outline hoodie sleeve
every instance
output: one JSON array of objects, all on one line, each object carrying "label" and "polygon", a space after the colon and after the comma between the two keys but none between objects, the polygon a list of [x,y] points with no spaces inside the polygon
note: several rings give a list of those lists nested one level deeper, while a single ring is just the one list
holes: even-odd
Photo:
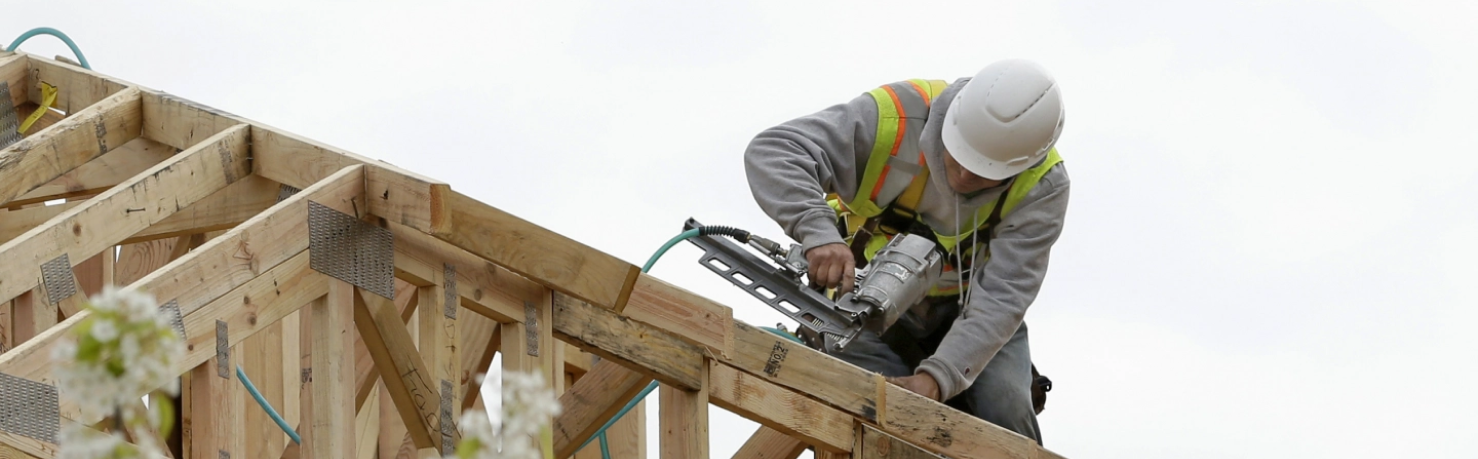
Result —
[{"label": "hoodie sleeve", "polygon": [[974,382],[986,365],[1013,335],[1022,322],[1026,311],[1037,295],[1047,271],[1050,251],[1061,232],[1069,199],[1069,182],[1064,165],[1059,164],[1043,178],[1013,211],[1000,223],[1001,227],[990,243],[991,258],[972,276],[972,291],[967,304],[932,356],[922,362],[916,372],[927,372],[938,382],[943,400],[961,393]]},{"label": "hoodie sleeve", "polygon": [[848,201],[855,195],[861,173],[859,165],[865,166],[876,135],[877,111],[875,103],[869,95],[863,94],[847,103],[835,105],[818,112],[789,121],[761,132],[750,142],[744,156],[747,177],[753,196],[761,209],[781,226],[787,235],[800,243],[806,250],[821,245],[844,242],[835,225],[836,213],[825,201],[826,193],[836,193]]}]

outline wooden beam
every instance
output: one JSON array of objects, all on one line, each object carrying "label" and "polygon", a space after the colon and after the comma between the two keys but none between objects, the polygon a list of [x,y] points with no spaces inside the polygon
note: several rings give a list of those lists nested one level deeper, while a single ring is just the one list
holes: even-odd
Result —
[{"label": "wooden beam", "polygon": [[559,399],[563,411],[553,423],[555,457],[568,457],[574,454],[584,442],[596,433],[598,429],[616,415],[619,410],[639,393],[651,382],[652,378],[627,369],[611,361],[601,360],[566,392]]},{"label": "wooden beam", "polygon": [[24,291],[25,285],[39,276],[39,271],[28,272],[27,265],[37,266],[65,254],[72,260],[84,260],[204,197],[236,181],[247,174],[247,142],[245,129],[233,129],[213,137],[209,141],[185,151],[138,175],[129,181],[49,221],[47,225],[32,230],[0,246],[0,259],[11,260],[0,272],[0,299],[13,297]]},{"label": "wooden beam", "polygon": [[[243,352],[236,356],[235,362],[254,384],[264,399],[275,409],[282,409],[284,399],[284,387],[278,383],[282,380],[282,323],[278,321],[264,326],[257,332],[243,340],[239,346]],[[244,411],[244,424],[237,429],[239,435],[244,435],[247,454],[253,457],[279,458],[286,446],[282,430],[263,408],[252,406]]]},{"label": "wooden beam", "polygon": [[[182,150],[187,149],[208,138],[233,126],[242,125],[243,121],[212,108],[183,99],[175,95],[151,90],[142,90],[141,106],[145,122],[140,133],[142,137]],[[296,185],[296,188],[305,188],[313,182]]]},{"label": "wooden beam", "polygon": [[[434,389],[437,385],[429,368],[417,353],[416,344],[401,321],[391,300],[369,293],[355,295],[355,323],[382,374],[388,376],[382,378],[418,449],[437,448],[441,445],[441,434],[438,428],[438,398]],[[453,442],[460,441],[460,434],[453,433]],[[427,308],[419,308],[418,313],[425,312]]]},{"label": "wooden beam", "polygon": [[733,320],[731,309],[693,293],[643,273],[636,283],[626,307],[621,313],[626,316],[667,330],[690,342],[708,347],[715,355],[728,356],[734,349]]},{"label": "wooden beam", "polygon": [[181,150],[140,137],[129,141],[93,160],[79,166],[11,201],[8,206],[32,204],[56,199],[98,194],[132,177],[177,154]]},{"label": "wooden beam", "polygon": [[909,443],[880,431],[870,425],[860,424],[859,428],[861,433],[857,449],[852,455],[858,459],[943,459],[943,457],[929,452]]},{"label": "wooden beam", "polygon": [[839,452],[851,452],[855,441],[853,416],[798,393],[778,386],[718,362],[712,362],[710,366],[710,401],[723,408],[816,446]]},{"label": "wooden beam", "polygon": [[375,459],[378,455],[378,443],[380,432],[380,397],[378,396],[379,386],[375,385],[367,405],[356,413],[355,424],[356,452],[359,459]]},{"label": "wooden beam", "polygon": [[19,196],[139,136],[142,119],[139,90],[129,88],[93,106],[78,112],[61,122],[22,140],[0,151],[0,175],[7,178],[0,183],[0,204],[7,203]]},{"label": "wooden beam", "polygon": [[0,209],[0,243],[12,240],[16,237],[35,228],[70,209],[83,203],[76,201],[53,205],[34,206],[11,210]]},{"label": "wooden beam", "polygon": [[499,322],[522,322],[525,301],[537,301],[546,288],[457,247],[403,225],[391,223],[386,227],[391,230],[395,240],[395,262],[398,277],[404,278],[416,285],[433,285],[432,277],[443,270],[443,263],[450,263],[456,266],[458,296],[465,299],[461,306]]},{"label": "wooden beam", "polygon": [[705,365],[700,374],[699,387],[698,391],[688,391],[664,385],[659,387],[660,435],[660,451],[662,459],[707,459],[709,455],[708,447],[709,437],[708,413],[709,387],[709,366]]},{"label": "wooden beam", "polygon": [[703,376],[708,370],[703,362],[704,350],[673,335],[649,325],[633,321],[607,310],[561,294],[555,294],[554,331],[561,339],[587,351],[608,359],[679,389],[694,391],[701,389]]},{"label": "wooden beam", "polygon": [[118,251],[118,259],[115,264],[114,285],[129,285],[160,268],[172,261],[169,257],[173,251],[174,239],[162,239],[134,244],[123,244]]},{"label": "wooden beam", "polygon": [[[290,198],[217,238],[212,239],[200,248],[132,284],[127,288],[151,293],[161,301],[176,300],[187,320],[191,313],[254,278],[256,274],[270,269],[308,248],[307,208],[309,200],[345,212],[352,212],[354,200],[361,196],[363,180],[362,170],[356,167],[346,169]],[[49,384],[57,384],[50,370],[50,355],[54,346],[79,322],[90,315],[84,311],[53,327],[37,338],[0,355],[0,372]]]},{"label": "wooden beam", "polygon": [[760,426],[756,432],[750,437],[732,457],[734,459],[796,459],[807,449],[806,444],[795,438],[765,426]]},{"label": "wooden beam", "polygon": [[343,357],[351,350],[356,307],[355,288],[345,282],[335,279],[329,281],[328,293],[323,301],[314,302],[311,307],[315,324],[311,351],[313,387],[312,403],[314,440],[310,452],[314,458],[336,457],[341,458],[356,458],[354,390],[354,364]]},{"label": "wooden beam", "polygon": [[[417,288],[419,315],[418,319],[420,356],[429,367],[430,377],[434,384],[431,393],[437,396],[432,402],[440,416],[432,423],[441,433],[434,436],[439,453],[445,456],[454,455],[456,444],[451,433],[457,430],[456,424],[461,414],[461,377],[460,340],[457,313],[460,308],[457,293],[446,289],[445,272],[432,271],[432,285]],[[456,270],[456,265],[445,265],[449,269]],[[452,295],[451,299],[446,298],[448,293]]]},{"label": "wooden beam", "polygon": [[811,396],[869,422],[877,422],[881,417],[880,387],[883,383],[881,378],[865,370],[785,338],[741,322],[735,322],[735,352],[724,363],[779,385]]},{"label": "wooden beam", "polygon": [[335,170],[349,165],[362,164],[366,166],[367,176],[366,186],[370,212],[391,222],[407,226],[423,232],[434,234],[446,232],[448,227],[445,196],[451,190],[447,184],[390,165],[384,162],[372,160],[275,129],[253,123],[253,149],[256,173],[292,187],[314,182]]},{"label": "wooden beam", "polygon": [[451,213],[451,230],[446,234],[434,234],[439,238],[555,290],[603,307],[620,311],[624,306],[640,272],[638,267],[451,190],[447,195],[447,205]]},{"label": "wooden beam", "polygon": [[[191,371],[191,420],[187,434],[191,439],[190,457],[247,457],[245,437],[239,430],[244,418],[246,392],[234,375],[234,361],[223,366],[221,362],[213,358]],[[229,355],[239,356],[241,347],[230,347]]]},{"label": "wooden beam", "polygon": [[999,457],[1026,459],[1033,458],[1039,448],[1035,441],[985,421],[889,383],[886,387],[887,415],[882,427],[884,431],[931,451],[950,457],[970,458]]},{"label": "wooden beam", "polygon": [[55,86],[59,89],[54,107],[71,115],[127,88],[127,84],[76,66],[31,55],[29,60],[33,80],[27,89],[28,100],[39,104],[42,100],[39,82],[44,82]]},{"label": "wooden beam", "polygon": [[477,377],[487,372],[501,344],[500,328],[497,322],[482,315],[470,314],[466,317],[459,316],[460,338],[463,344],[461,349],[462,369],[461,381],[463,398],[460,403],[463,411],[471,409],[478,398],[482,384],[477,382]]},{"label": "wooden beam", "polygon": [[233,228],[275,204],[279,195],[280,185],[258,176],[249,175],[213,193],[123,240],[121,244],[130,244],[157,239],[199,234]]}]

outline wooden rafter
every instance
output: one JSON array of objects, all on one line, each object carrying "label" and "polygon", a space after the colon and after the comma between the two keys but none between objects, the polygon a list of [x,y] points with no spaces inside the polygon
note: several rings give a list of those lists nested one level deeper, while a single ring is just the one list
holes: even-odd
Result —
[{"label": "wooden rafter", "polygon": [[[0,54],[0,81],[12,87],[12,105],[35,106],[41,81],[62,88],[55,109],[38,129],[0,153],[0,269],[0,335],[8,340],[19,320],[32,329],[18,346],[0,355],[0,372],[55,385],[48,363],[51,348],[88,313],[46,297],[38,265],[66,253],[88,292],[111,280],[179,304],[190,349],[175,369],[187,382],[181,415],[196,428],[181,441],[187,451],[275,457],[360,457],[441,454],[443,421],[479,403],[475,378],[501,352],[505,370],[543,370],[555,388],[565,389],[564,377],[579,378],[561,398],[564,413],[552,422],[558,455],[567,456],[651,380],[661,381],[663,457],[707,457],[708,404],[712,403],[763,425],[735,457],[791,459],[809,446],[821,457],[1059,457],[1025,438],[882,381],[882,377],[738,321],[730,308],[645,274],[635,266],[454,191],[447,184],[177,97],[25,53]],[[391,231],[400,301],[379,297],[312,269],[307,222],[308,202],[318,203]],[[214,367],[217,321],[230,330],[226,343],[265,393],[304,437],[304,445],[289,445]],[[51,458],[55,446],[0,432],[0,452]],[[83,422],[76,407],[62,406],[63,423]],[[69,317],[54,326],[45,319],[57,305]],[[353,361],[356,334],[362,338],[365,363]],[[452,388],[450,410],[442,411],[443,381]],[[235,435],[223,426],[245,422],[246,435]],[[121,246],[123,255],[111,271],[112,252]],[[74,200],[61,205],[38,206],[59,197]],[[284,186],[304,189],[288,198]]]}]

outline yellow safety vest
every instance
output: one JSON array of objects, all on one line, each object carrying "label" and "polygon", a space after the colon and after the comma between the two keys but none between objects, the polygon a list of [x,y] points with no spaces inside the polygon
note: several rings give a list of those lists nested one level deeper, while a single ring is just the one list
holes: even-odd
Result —
[{"label": "yellow safety vest", "polygon": [[[869,227],[876,236],[868,239],[861,255],[868,261],[894,236],[909,229],[897,223],[921,221],[915,211],[922,197],[930,174],[919,142],[932,102],[948,85],[946,81],[914,79],[887,84],[869,92],[877,104],[878,116],[876,139],[856,194],[850,201],[845,202],[836,194],[828,195],[828,202],[836,211],[848,245],[852,244],[860,229]],[[973,218],[985,224],[951,236],[932,231],[934,237],[946,252],[953,255],[956,248],[976,231],[990,231],[993,224],[1010,213],[1050,169],[1063,160],[1053,148],[1041,163],[1017,175],[1003,196],[979,208]],[[930,297],[955,295],[969,279],[961,279],[951,257],[946,257],[945,275],[929,293]],[[970,246],[961,255],[967,270],[976,252],[976,247]],[[985,259],[989,259],[987,243]]]}]

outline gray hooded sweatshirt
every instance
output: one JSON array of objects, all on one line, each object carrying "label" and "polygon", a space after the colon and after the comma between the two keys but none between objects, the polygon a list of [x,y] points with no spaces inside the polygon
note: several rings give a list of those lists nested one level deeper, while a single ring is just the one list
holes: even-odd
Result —
[{"label": "gray hooded sweatshirt", "polygon": [[[1050,251],[1062,229],[1069,198],[1069,178],[1062,162],[1052,168],[1012,211],[1002,219],[989,246],[991,256],[987,263],[975,263],[966,305],[934,354],[922,362],[916,372],[928,372],[937,382],[944,400],[967,389],[1023,322],[1025,312],[1036,297],[1047,271]],[[855,196],[876,137],[877,107],[872,97],[865,93],[852,100],[762,131],[752,140],[745,153],[746,172],[756,203],[805,249],[843,241],[837,230],[835,211],[827,205],[824,195],[835,192],[847,203]],[[959,234],[984,222],[973,221],[978,208],[990,203],[1010,186],[1011,182],[966,196],[955,193],[947,184],[941,131],[947,109],[970,78],[962,78],[947,87],[934,101],[919,142],[930,171],[930,180],[917,210],[924,222],[940,234]]]}]

